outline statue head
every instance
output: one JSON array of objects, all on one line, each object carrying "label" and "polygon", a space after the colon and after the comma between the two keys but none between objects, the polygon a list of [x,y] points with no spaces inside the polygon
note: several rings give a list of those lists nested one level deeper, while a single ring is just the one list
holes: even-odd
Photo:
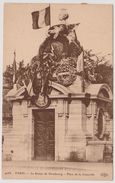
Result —
[{"label": "statue head", "polygon": [[66,9],[61,9],[61,11],[59,15],[59,20],[62,21],[68,19],[69,15]]}]

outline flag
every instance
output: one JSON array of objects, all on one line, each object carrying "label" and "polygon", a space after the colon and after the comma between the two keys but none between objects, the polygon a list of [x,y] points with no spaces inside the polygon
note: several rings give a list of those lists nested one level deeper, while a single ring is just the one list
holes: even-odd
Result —
[{"label": "flag", "polygon": [[48,7],[40,11],[35,11],[31,13],[32,15],[32,19],[33,23],[32,26],[33,24],[33,29],[37,29],[42,28],[46,26],[50,25],[50,7]]},{"label": "flag", "polygon": [[26,88],[29,95],[29,96],[33,96],[34,94],[32,85],[32,81],[30,79],[28,86]]},{"label": "flag", "polygon": [[84,57],[83,59],[84,55],[83,50],[79,56],[78,55],[77,66],[77,72],[83,72],[84,70]]}]

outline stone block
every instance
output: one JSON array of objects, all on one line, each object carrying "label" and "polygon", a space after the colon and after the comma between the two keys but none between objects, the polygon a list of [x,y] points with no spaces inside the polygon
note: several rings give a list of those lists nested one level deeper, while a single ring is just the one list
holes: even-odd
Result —
[{"label": "stone block", "polygon": [[96,144],[92,145],[94,144],[92,144],[87,146],[86,147],[86,161],[93,162],[103,162],[103,157],[104,149],[104,145],[102,144],[98,144],[100,145]]}]

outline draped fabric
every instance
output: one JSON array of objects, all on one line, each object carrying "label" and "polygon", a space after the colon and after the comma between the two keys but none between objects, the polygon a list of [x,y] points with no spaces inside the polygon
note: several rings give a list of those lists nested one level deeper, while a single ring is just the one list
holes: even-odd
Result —
[{"label": "draped fabric", "polygon": [[83,50],[77,38],[74,28],[77,24],[64,25],[66,24],[59,24],[61,25],[56,25],[49,28],[47,37],[44,41],[40,46],[37,55],[32,58],[30,70],[28,74],[31,80],[32,84],[32,88],[35,95],[39,95],[39,93],[46,95],[51,91],[49,88],[49,80],[51,80],[61,84],[65,86],[67,86],[71,85],[76,78],[77,70],[77,61],[79,56],[83,51]]}]

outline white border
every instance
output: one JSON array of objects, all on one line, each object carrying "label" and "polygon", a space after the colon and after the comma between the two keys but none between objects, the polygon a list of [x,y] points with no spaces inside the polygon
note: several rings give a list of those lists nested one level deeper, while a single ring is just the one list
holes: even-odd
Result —
[{"label": "white border", "polygon": [[[62,183],[67,182],[67,183],[71,183],[74,181],[68,180],[69,181],[53,180],[34,180],[2,180],[1,177],[1,146],[2,122],[2,82],[3,58],[3,5],[5,2],[10,3],[44,3],[81,3],[98,4],[113,4],[113,8],[115,7],[115,0],[82,0],[84,1],[78,0],[44,0],[0,0],[0,183],[12,183],[16,182],[21,183],[19,182],[25,183],[29,182],[30,183],[38,182],[36,183],[46,182],[48,183],[53,182],[58,182]],[[75,183],[81,182],[86,183],[92,182],[96,183],[101,183],[102,181],[92,181],[94,180],[88,181],[77,181],[76,179]],[[110,183],[115,181],[115,168],[113,170],[113,180],[111,181],[104,181],[102,182],[105,183]],[[114,35],[113,35],[114,40],[113,41],[113,67],[114,65],[114,45],[115,39]],[[113,34],[114,34],[115,26],[114,21],[114,19],[113,21],[113,25],[114,23],[113,30]],[[115,18],[115,14],[113,9],[113,11],[114,15],[113,19]],[[115,140],[114,142],[114,152],[115,150]],[[113,114],[115,114],[115,108],[114,109]],[[114,134],[114,138],[112,139],[115,139],[115,131]],[[113,125],[113,129],[115,127],[114,123]],[[115,71],[114,74],[113,79],[115,76]],[[115,151],[114,153],[114,158],[115,156]],[[115,102],[114,101],[114,106],[115,106]],[[114,79],[114,83],[115,85],[115,81]],[[115,166],[115,164],[113,165]]]},{"label": "white border", "polygon": [[70,0],[72,1],[68,0],[63,1],[65,0],[61,1],[63,0],[1,0],[1,3],[8,2],[14,2],[18,3],[16,2],[21,3],[83,3],[98,4],[115,4],[114,1],[115,0],[82,0],[84,1],[78,0]]}]

